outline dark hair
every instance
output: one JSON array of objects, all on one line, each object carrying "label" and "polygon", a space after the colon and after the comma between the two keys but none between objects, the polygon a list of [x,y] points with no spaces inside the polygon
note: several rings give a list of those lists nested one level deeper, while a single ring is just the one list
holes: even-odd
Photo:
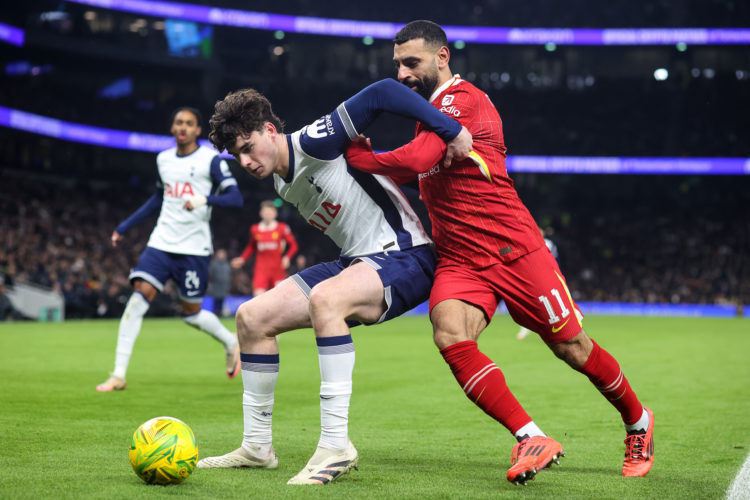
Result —
[{"label": "dark hair", "polygon": [[202,126],[202,120],[203,122],[202,114],[197,108],[186,106],[182,106],[177,108],[172,112],[169,124],[170,129],[174,122],[176,115],[182,111],[187,111],[192,113],[196,118],[198,126]]},{"label": "dark hair", "polygon": [[397,46],[411,40],[420,38],[424,39],[425,44],[436,46],[448,46],[447,37],[443,29],[437,24],[428,20],[415,20],[405,25],[394,37],[393,41]]},{"label": "dark hair", "polygon": [[222,100],[216,102],[213,114],[209,121],[210,128],[209,139],[216,149],[220,152],[228,150],[234,145],[238,136],[246,135],[256,131],[261,131],[266,122],[272,123],[280,133],[283,132],[284,123],[274,114],[269,100],[259,92],[253,89],[243,89],[230,93]]}]

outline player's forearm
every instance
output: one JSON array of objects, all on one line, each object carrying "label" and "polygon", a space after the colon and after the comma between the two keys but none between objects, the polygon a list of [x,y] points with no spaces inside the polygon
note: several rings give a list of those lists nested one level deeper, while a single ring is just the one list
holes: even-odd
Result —
[{"label": "player's forearm", "polygon": [[163,200],[161,191],[157,191],[135,212],[118,226],[115,230],[118,234],[123,234],[127,231],[145,220],[160,209]]},{"label": "player's forearm", "polygon": [[239,207],[243,206],[244,201],[240,192],[237,186],[232,185],[227,187],[221,194],[207,196],[207,203],[212,206],[235,207]]},{"label": "player's forearm", "polygon": [[434,134],[429,132],[422,132],[411,142],[393,151],[375,154],[369,147],[359,142],[351,144],[346,152],[346,159],[354,167],[369,173],[402,177],[410,180],[417,174],[428,171],[438,163],[445,153],[446,147],[442,140]]},{"label": "player's forearm", "polygon": [[378,114],[384,111],[415,119],[423,123],[447,142],[455,138],[461,132],[461,125],[455,120],[439,111],[426,100],[405,86],[392,79],[385,79],[368,86],[343,104],[343,113],[340,106],[339,113],[352,140],[377,118]]},{"label": "player's forearm", "polygon": [[244,260],[242,261],[246,261],[253,255],[255,248],[253,242],[251,241],[246,247],[240,257]]}]

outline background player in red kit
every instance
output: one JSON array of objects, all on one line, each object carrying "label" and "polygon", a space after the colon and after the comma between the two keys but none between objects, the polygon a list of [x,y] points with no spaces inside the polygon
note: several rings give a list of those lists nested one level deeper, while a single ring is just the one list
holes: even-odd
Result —
[{"label": "background player in red kit", "polygon": [[287,277],[286,270],[289,266],[290,260],[296,253],[298,249],[298,245],[288,225],[282,222],[277,221],[278,212],[273,201],[268,200],[261,202],[260,214],[261,222],[251,226],[249,241],[241,256],[232,259],[231,265],[238,270],[255,252],[256,256],[253,274],[253,295],[256,296],[272,288]]},{"label": "background player in red kit", "polygon": [[420,191],[432,221],[435,244],[439,259],[430,300],[430,318],[433,324],[435,342],[468,398],[512,432],[518,441],[512,452],[507,480],[522,484],[562,455],[562,446],[542,432],[511,393],[498,366],[478,349],[477,339],[490,320],[500,300],[504,300],[515,322],[538,333],[558,357],[586,376],[621,414],[627,431],[625,459],[622,472],[626,476],[644,476],[653,464],[653,412],[642,406],[614,358],[590,339],[582,328],[582,320],[557,263],[545,245],[533,217],[521,201],[506,170],[501,118],[486,94],[450,71],[446,34],[438,25],[429,21],[415,21],[406,25],[394,38],[394,58],[399,80],[426,98],[442,112],[455,118],[472,133],[474,150],[469,159],[453,163],[448,169],[438,163],[446,150],[443,141],[418,123],[414,140],[396,151],[374,155],[367,139],[351,145],[346,157],[350,164],[368,172],[419,178]]}]

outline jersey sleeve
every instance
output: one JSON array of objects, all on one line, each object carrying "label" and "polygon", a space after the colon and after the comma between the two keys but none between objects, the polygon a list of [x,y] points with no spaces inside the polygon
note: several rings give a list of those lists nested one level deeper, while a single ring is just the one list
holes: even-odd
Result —
[{"label": "jersey sleeve", "polygon": [[303,129],[300,138],[300,144],[304,152],[321,160],[330,160],[340,155],[348,142],[353,140],[373,122],[381,112],[388,112],[418,120],[441,137],[445,141],[450,141],[461,132],[461,124],[448,115],[441,112],[412,90],[392,79],[385,79],[370,85],[337,107],[335,111],[326,115]]},{"label": "jersey sleeve", "polygon": [[283,228],[283,232],[282,236],[287,246],[285,251],[284,256],[291,259],[297,253],[298,249],[298,245],[296,240],[288,225],[284,224]]},{"label": "jersey sleeve", "polygon": [[230,170],[226,161],[222,159],[218,154],[212,160],[210,168],[210,174],[213,182],[216,187],[216,192],[222,192],[230,186],[237,186],[237,183]]},{"label": "jersey sleeve", "polygon": [[393,151],[375,154],[370,146],[358,141],[351,143],[346,150],[346,160],[352,166],[365,172],[396,177],[396,182],[402,183],[412,179],[418,174],[426,172],[435,166],[444,155],[447,147],[441,138],[432,132],[423,130],[410,142]]}]

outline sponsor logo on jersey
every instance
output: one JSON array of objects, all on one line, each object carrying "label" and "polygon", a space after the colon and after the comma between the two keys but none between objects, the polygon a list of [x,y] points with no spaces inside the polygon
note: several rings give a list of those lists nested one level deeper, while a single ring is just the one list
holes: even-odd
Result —
[{"label": "sponsor logo on jersey", "polygon": [[279,245],[277,241],[271,241],[267,242],[258,242],[257,245],[258,251],[260,252],[262,251],[275,250],[279,248]]},{"label": "sponsor logo on jersey", "polygon": [[181,198],[185,196],[192,196],[195,194],[191,184],[188,182],[183,183],[175,182],[174,185],[168,184],[164,185],[164,197],[174,197]]},{"label": "sponsor logo on jersey", "polygon": [[440,112],[442,112],[446,114],[451,115],[455,117],[459,117],[461,113],[460,109],[455,108],[457,107],[452,105],[450,106],[443,106],[440,110]]},{"label": "sponsor logo on jersey", "polygon": [[454,95],[447,95],[443,97],[441,104],[443,106],[447,106],[451,105],[454,99]]},{"label": "sponsor logo on jersey", "polygon": [[322,203],[318,210],[314,212],[308,221],[311,225],[325,232],[332,223],[338,214],[341,208],[341,205],[332,203],[326,201]]},{"label": "sponsor logo on jersey", "polygon": [[329,135],[334,135],[335,131],[333,126],[332,119],[330,114],[329,114],[322,117],[307,127],[305,132],[308,136],[312,138],[317,139],[325,137]]},{"label": "sponsor logo on jersey", "polygon": [[440,172],[440,167],[439,165],[435,165],[434,167],[427,172],[418,174],[418,180],[422,181],[421,180],[430,176],[436,174]]}]

